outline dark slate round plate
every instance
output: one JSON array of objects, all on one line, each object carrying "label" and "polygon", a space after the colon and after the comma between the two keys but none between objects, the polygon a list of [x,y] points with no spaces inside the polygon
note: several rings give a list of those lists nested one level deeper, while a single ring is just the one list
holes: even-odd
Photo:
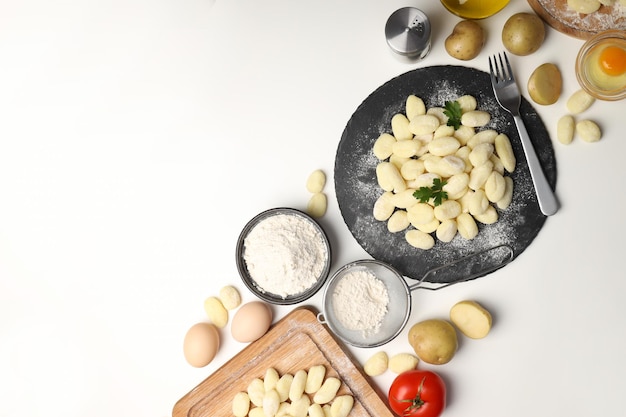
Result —
[{"label": "dark slate round plate", "polygon": [[[340,210],[347,226],[357,241],[370,256],[391,265],[408,278],[441,284],[487,275],[481,272],[481,265],[500,261],[485,259],[498,252],[489,250],[504,244],[512,249],[511,259],[515,259],[529,246],[544,225],[546,218],[540,211],[519,137],[512,116],[499,106],[493,94],[489,74],[475,69],[458,66],[433,66],[413,70],[392,79],[374,91],[356,110],[348,122],[337,150],[334,172],[335,189]],[[413,93],[423,99],[427,107],[444,106],[445,102],[470,93],[477,99],[479,109],[487,111],[493,116],[487,127],[509,135],[517,160],[516,170],[511,174],[514,183],[514,192],[512,204],[505,210],[498,210],[499,220],[490,226],[478,223],[479,235],[471,240],[467,240],[458,235],[449,243],[437,242],[431,250],[421,250],[408,245],[402,232],[390,233],[385,222],[375,220],[372,213],[374,202],[384,192],[378,185],[375,172],[378,161],[371,150],[380,133],[391,132],[391,119],[394,114],[405,111],[406,97]],[[521,114],[552,189],[556,187],[556,162],[551,140],[541,119],[527,100],[522,99]],[[444,268],[437,273],[425,275],[429,271],[483,251],[485,255],[459,263],[460,268]]]}]

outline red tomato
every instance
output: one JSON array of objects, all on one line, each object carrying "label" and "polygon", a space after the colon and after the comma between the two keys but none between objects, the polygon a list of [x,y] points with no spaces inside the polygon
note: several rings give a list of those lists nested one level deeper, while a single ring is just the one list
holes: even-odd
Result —
[{"label": "red tomato", "polygon": [[445,384],[439,375],[433,372],[425,370],[411,370],[399,374],[392,383],[389,392],[388,398],[391,409],[398,415],[402,417],[436,417],[440,416],[444,409],[446,404],[446,389]]}]

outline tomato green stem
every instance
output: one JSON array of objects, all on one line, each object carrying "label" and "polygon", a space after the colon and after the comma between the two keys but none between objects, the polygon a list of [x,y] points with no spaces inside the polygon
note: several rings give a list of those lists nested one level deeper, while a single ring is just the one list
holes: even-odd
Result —
[{"label": "tomato green stem", "polygon": [[426,378],[424,377],[421,381],[417,391],[416,396],[412,399],[405,399],[401,400],[399,399],[395,399],[399,402],[405,402],[411,404],[404,410],[403,415],[407,416],[411,414],[416,410],[422,407],[425,403],[421,398],[422,389]]}]

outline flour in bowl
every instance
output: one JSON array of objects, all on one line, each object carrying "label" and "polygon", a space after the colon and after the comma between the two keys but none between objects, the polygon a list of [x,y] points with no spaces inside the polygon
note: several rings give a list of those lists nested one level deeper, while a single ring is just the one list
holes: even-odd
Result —
[{"label": "flour in bowl", "polygon": [[244,241],[244,249],[243,256],[248,272],[261,291],[271,293],[284,298],[302,293],[315,285],[322,274],[329,255],[321,232],[309,221],[301,216],[286,214],[279,214],[264,219],[251,229]]},{"label": "flour in bowl", "polygon": [[389,298],[387,289],[383,282],[377,278],[372,271],[365,269],[358,269],[347,273],[337,284],[332,294],[334,314],[338,320],[346,329],[362,331],[365,336],[377,333],[388,310]]}]

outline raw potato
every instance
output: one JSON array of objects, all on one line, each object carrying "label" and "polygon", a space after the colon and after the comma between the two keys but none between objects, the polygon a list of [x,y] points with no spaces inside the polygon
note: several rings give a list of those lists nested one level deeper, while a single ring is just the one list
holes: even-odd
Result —
[{"label": "raw potato", "polygon": [[407,371],[412,370],[416,368],[419,362],[419,358],[414,355],[407,353],[400,353],[393,356],[389,359],[389,369],[393,372],[397,374]]},{"label": "raw potato", "polygon": [[208,297],[204,303],[205,312],[213,324],[219,328],[225,327],[228,321],[228,311],[224,306],[219,298],[215,297]]},{"label": "raw potato", "polygon": [[513,14],[505,23],[502,30],[502,43],[509,52],[515,55],[522,56],[530,55],[538,50],[543,43],[545,38],[545,29],[543,21],[534,13],[521,13]]},{"label": "raw potato", "polygon": [[474,339],[484,338],[490,332],[492,325],[492,317],[488,310],[475,301],[465,300],[457,303],[450,309],[450,319],[463,334],[468,337]]},{"label": "raw potato", "polygon": [[415,324],[410,328],[408,336],[409,342],[418,357],[426,363],[438,365],[448,363],[454,356],[458,348],[458,341],[456,331],[450,322],[440,319],[428,319]]},{"label": "raw potato", "polygon": [[445,39],[445,48],[448,54],[454,58],[461,60],[471,60],[480,54],[485,42],[485,33],[481,26],[473,20],[463,20],[455,25],[451,34]]},{"label": "raw potato", "polygon": [[314,193],[318,193],[322,191],[325,185],[326,181],[326,177],[323,171],[319,170],[314,170],[309,176],[306,183],[306,187],[309,192]]},{"label": "raw potato", "polygon": [[532,100],[541,105],[550,105],[556,103],[560,97],[562,89],[562,78],[561,73],[558,67],[551,63],[545,63],[536,68],[530,76],[527,87],[528,88],[528,92]]},{"label": "raw potato", "polygon": [[388,368],[389,359],[387,353],[383,351],[379,351],[372,356],[365,362],[364,366],[364,370],[367,375],[372,376],[377,376],[383,374]]}]

